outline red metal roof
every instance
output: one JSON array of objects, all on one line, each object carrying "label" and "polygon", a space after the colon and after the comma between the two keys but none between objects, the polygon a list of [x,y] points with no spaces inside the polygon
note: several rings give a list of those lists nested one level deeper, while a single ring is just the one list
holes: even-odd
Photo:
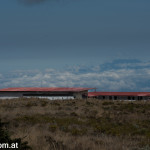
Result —
[{"label": "red metal roof", "polygon": [[82,87],[76,88],[62,87],[17,87],[15,88],[10,88],[0,89],[0,92],[12,92],[12,91],[16,92],[20,91],[18,92],[32,91],[32,92],[37,91],[41,92],[40,91],[42,92],[43,91],[51,92],[52,91],[53,92],[54,91],[58,92],[57,91],[63,92],[67,91],[65,92],[77,92],[89,90],[94,88],[80,88]]},{"label": "red metal roof", "polygon": [[101,96],[150,96],[150,92],[88,92],[88,97]]}]

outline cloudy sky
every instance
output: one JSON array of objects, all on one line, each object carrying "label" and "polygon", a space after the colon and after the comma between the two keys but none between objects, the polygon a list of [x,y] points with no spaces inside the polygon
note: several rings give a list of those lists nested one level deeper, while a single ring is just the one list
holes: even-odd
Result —
[{"label": "cloudy sky", "polygon": [[122,1],[118,0],[38,0],[0,0],[0,88],[6,87],[21,86],[80,86],[97,87],[102,91],[150,91],[150,18],[150,0],[126,0]]}]

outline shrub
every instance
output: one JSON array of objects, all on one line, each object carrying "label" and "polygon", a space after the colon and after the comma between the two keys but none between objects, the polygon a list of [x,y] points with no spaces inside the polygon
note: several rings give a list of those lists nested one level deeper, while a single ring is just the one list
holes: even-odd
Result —
[{"label": "shrub", "polygon": [[51,132],[55,132],[57,130],[57,126],[55,125],[51,125],[50,124],[49,129]]},{"label": "shrub", "polygon": [[78,114],[74,112],[70,113],[71,116],[78,116]]},{"label": "shrub", "polygon": [[86,105],[91,106],[95,105],[94,104],[94,103],[87,101],[86,100]]},{"label": "shrub", "polygon": [[86,134],[87,130],[85,128],[83,129],[72,128],[72,130],[70,130],[70,131],[73,136],[76,136],[81,135],[79,136]]},{"label": "shrub", "polygon": [[18,148],[19,146],[18,150],[31,150],[32,149],[28,144],[28,142],[22,142],[22,139],[21,138],[11,139],[9,134],[7,130],[3,128],[5,127],[3,126],[7,123],[2,123],[0,119],[0,142],[2,143],[6,143],[10,144],[14,143],[18,143]]},{"label": "shrub", "polygon": [[26,107],[31,108],[29,107],[37,106],[37,103],[33,102],[28,102],[26,105]]},{"label": "shrub", "polygon": [[49,103],[46,101],[41,101],[41,106],[44,107]]},{"label": "shrub", "polygon": [[113,105],[114,103],[115,102],[107,101],[109,102],[106,101],[101,104],[103,105]]}]

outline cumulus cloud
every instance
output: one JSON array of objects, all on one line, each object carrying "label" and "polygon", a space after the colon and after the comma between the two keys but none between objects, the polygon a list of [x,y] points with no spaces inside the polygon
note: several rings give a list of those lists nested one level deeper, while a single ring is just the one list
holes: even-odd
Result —
[{"label": "cumulus cloud", "polygon": [[[120,62],[116,63],[115,61],[110,63],[100,65],[95,67],[91,66],[90,67],[86,66],[78,66],[70,68],[65,68],[62,70],[51,69],[51,68],[44,71],[35,70],[29,71],[31,70],[25,71],[15,71],[8,74],[1,74],[0,77],[0,88],[11,87],[96,87],[101,91],[150,91],[150,63],[148,62],[131,62],[133,63],[127,62]],[[105,70],[104,68],[105,65]],[[120,67],[115,67],[118,66]]]}]

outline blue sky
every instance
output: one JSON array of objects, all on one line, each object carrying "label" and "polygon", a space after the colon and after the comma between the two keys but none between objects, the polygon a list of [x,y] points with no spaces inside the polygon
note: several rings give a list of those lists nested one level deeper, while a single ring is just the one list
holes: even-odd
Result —
[{"label": "blue sky", "polygon": [[[114,62],[119,65],[122,64],[121,60],[125,61],[123,66],[129,66],[121,69],[131,69],[138,70],[139,64],[149,64],[150,46],[150,1],[148,0],[140,1],[142,0],[126,0],[122,1],[118,0],[61,0],[57,1],[53,0],[0,0],[0,72],[1,76],[0,81],[4,87],[9,86],[19,86],[20,82],[17,85],[12,83],[7,85],[3,82],[9,80],[13,80],[11,76],[15,75],[12,72],[18,71],[26,73],[30,70],[37,70],[40,72],[44,72],[48,69],[60,70],[66,72],[68,67],[72,68],[79,66],[84,70],[89,69],[89,73],[92,73],[90,67],[95,68],[98,66],[105,69],[105,66],[109,64],[109,71],[112,69],[118,71],[115,67]],[[106,90],[126,90],[129,88],[120,88],[119,84],[117,89],[102,87]],[[138,87],[140,84],[144,89],[144,84],[148,88],[149,78],[143,83],[138,83]],[[141,80],[139,75],[134,82],[137,86],[137,79]],[[31,83],[24,86],[39,86]],[[4,74],[9,74],[10,76],[4,79]],[[52,86],[61,86],[60,82]],[[129,90],[143,90],[135,88]],[[97,86],[101,87],[99,82]],[[73,87],[78,85],[72,84]],[[86,86],[86,84],[82,84],[82,86]],[[119,80],[124,79],[120,77]],[[98,73],[101,74],[102,70]],[[135,65],[133,65],[132,60]]]}]

